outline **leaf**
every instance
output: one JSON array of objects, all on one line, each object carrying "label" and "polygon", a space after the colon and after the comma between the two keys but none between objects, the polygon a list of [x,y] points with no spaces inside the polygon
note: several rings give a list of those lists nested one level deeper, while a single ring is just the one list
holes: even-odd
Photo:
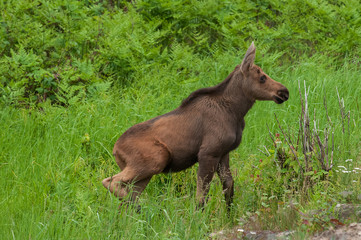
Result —
[{"label": "leaf", "polygon": [[330,219],[330,223],[332,223],[338,226],[344,226],[345,224],[341,222],[337,219]]},{"label": "leaf", "polygon": [[304,174],[306,176],[311,176],[315,175],[314,171],[309,171]]},{"label": "leaf", "polygon": [[305,219],[302,221],[302,225],[303,224],[308,226],[311,225],[309,221]]},{"label": "leaf", "polygon": [[44,91],[44,89],[40,87],[36,88],[36,91],[39,93],[43,93]]},{"label": "leaf", "polygon": [[263,202],[261,202],[261,205],[266,208],[270,207],[269,206],[269,205]]}]

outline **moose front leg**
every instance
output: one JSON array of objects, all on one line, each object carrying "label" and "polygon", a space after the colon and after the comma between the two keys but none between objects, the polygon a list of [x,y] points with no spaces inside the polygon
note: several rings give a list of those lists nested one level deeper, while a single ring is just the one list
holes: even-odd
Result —
[{"label": "moose front leg", "polygon": [[220,158],[209,155],[199,155],[199,166],[197,174],[197,192],[196,196],[198,201],[198,208],[203,208],[204,205],[206,201],[206,197],[209,191],[210,185],[210,183],[216,170],[218,164],[220,160]]},{"label": "moose front leg", "polygon": [[229,154],[226,154],[221,160],[218,165],[217,169],[217,173],[221,181],[223,187],[223,191],[225,196],[225,200],[227,205],[227,209],[229,213],[231,206],[231,205],[233,201],[234,189],[234,183],[230,169],[229,164]]}]

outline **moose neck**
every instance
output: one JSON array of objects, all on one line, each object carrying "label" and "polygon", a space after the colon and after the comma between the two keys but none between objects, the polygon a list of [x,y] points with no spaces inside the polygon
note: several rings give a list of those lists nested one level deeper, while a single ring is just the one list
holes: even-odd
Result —
[{"label": "moose neck", "polygon": [[248,97],[244,82],[243,75],[237,73],[237,76],[234,72],[229,75],[230,79],[227,78],[224,82],[226,86],[223,93],[223,99],[227,102],[227,106],[232,114],[238,119],[243,119],[247,113],[252,107],[255,102],[255,100],[249,97]]}]

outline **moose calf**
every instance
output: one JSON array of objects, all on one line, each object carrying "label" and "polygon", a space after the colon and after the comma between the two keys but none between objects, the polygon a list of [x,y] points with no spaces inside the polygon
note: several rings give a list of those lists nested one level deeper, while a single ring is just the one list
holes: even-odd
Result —
[{"label": "moose calf", "polygon": [[203,206],[214,174],[216,171],[222,183],[228,209],[232,202],[234,191],[234,184],[229,165],[229,152],[233,150],[239,146],[245,124],[244,117],[254,104],[256,100],[272,100],[278,104],[288,100],[289,92],[286,87],[270,78],[262,69],[254,64],[256,48],[252,42],[246,53],[242,63],[235,68],[224,81],[215,86],[197,90],[184,100],[178,108],[170,112],[133,126],[126,131],[115,143],[113,154],[121,172],[111,177],[104,179],[102,183],[111,192],[121,200],[131,192],[130,198],[133,202],[146,187],[153,175],[161,173],[176,172],[186,169],[198,162],[199,166],[197,174],[197,198],[199,206]]}]

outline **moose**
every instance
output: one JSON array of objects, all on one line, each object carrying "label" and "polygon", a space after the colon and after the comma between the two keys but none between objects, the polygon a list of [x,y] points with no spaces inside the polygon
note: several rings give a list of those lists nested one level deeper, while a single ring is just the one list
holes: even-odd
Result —
[{"label": "moose", "polygon": [[221,181],[228,210],[231,206],[234,193],[234,183],[229,164],[229,153],[240,145],[243,130],[245,126],[244,117],[254,104],[256,100],[271,100],[280,105],[289,99],[289,90],[280,83],[272,79],[258,66],[254,64],[256,48],[252,41],[241,64],[236,66],[224,81],[215,86],[200,89],[193,92],[183,101],[179,107],[170,112],[133,126],[123,133],[114,145],[113,154],[121,172],[111,177],[104,179],[101,184],[122,201],[126,196],[129,201],[134,203],[155,174],[175,172],[185,170],[198,162],[196,199],[200,208],[204,206],[212,178],[216,172]]}]

